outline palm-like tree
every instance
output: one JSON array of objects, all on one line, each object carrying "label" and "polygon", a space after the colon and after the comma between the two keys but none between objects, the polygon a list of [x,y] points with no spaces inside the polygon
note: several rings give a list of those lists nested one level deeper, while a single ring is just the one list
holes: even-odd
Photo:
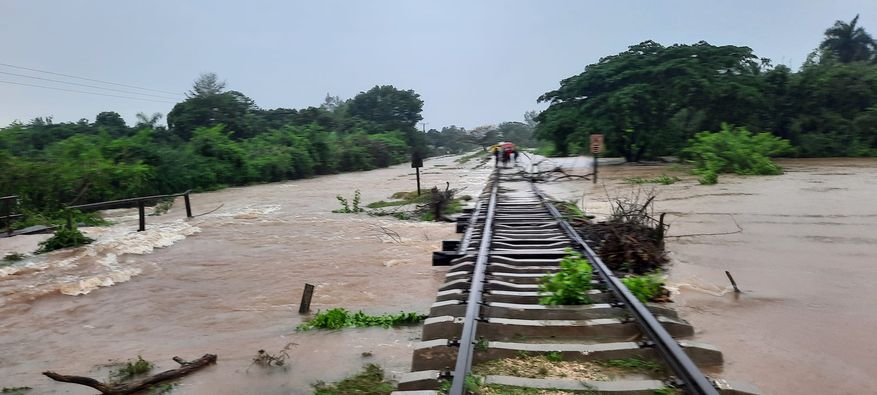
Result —
[{"label": "palm-like tree", "polygon": [[875,52],[875,42],[871,36],[861,27],[857,25],[859,14],[849,23],[837,20],[833,26],[825,31],[825,37],[819,48],[827,50],[836,55],[839,60],[843,63],[847,63],[857,61],[869,60]]}]

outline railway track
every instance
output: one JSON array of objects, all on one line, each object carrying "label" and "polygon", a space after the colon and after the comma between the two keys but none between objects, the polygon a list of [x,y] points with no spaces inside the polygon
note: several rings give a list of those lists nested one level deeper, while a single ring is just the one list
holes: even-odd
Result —
[{"label": "railway track", "polygon": [[[470,215],[458,223],[458,231],[465,233],[460,241],[444,241],[443,252],[435,253],[434,264],[448,264],[449,269],[423,328],[421,342],[415,347],[411,372],[402,377],[396,394],[446,394],[460,395],[477,391],[490,394],[589,393],[626,394],[757,394],[757,389],[706,377],[698,367],[717,368],[722,364],[722,353],[708,344],[676,339],[690,338],[695,331],[667,307],[640,303],[600,260],[545,196],[516,169],[495,170]],[[541,278],[558,271],[560,262],[571,250],[578,251],[589,260],[595,271],[590,305],[548,306],[539,304],[539,283]],[[583,378],[581,374],[548,374],[546,363],[563,371],[591,371]],[[541,364],[538,372],[516,374],[534,360]],[[643,363],[650,367],[645,371],[634,366]],[[500,369],[500,374],[483,374],[492,370]],[[503,366],[514,366],[509,374]]]}]

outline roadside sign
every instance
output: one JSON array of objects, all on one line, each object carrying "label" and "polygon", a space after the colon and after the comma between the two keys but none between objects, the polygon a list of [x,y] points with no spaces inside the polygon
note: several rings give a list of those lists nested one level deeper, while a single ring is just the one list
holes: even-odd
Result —
[{"label": "roadside sign", "polygon": [[411,165],[412,168],[416,168],[423,167],[423,161],[422,157],[419,152],[415,152],[412,154]]},{"label": "roadside sign", "polygon": [[601,134],[590,134],[590,145],[592,154],[597,154],[603,152],[604,148],[604,136]]}]

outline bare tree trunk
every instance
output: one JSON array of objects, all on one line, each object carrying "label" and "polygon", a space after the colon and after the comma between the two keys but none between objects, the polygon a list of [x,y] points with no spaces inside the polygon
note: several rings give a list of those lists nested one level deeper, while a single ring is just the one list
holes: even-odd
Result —
[{"label": "bare tree trunk", "polygon": [[131,394],[145,390],[150,386],[160,382],[177,378],[216,362],[217,356],[213,354],[206,354],[200,358],[190,362],[187,362],[178,357],[174,357],[173,360],[180,364],[180,368],[168,370],[151,376],[135,380],[127,383],[113,384],[103,383],[90,377],[62,375],[54,372],[49,371],[43,372],[44,375],[56,381],[78,384],[91,387],[99,391],[105,395],[124,395]]}]

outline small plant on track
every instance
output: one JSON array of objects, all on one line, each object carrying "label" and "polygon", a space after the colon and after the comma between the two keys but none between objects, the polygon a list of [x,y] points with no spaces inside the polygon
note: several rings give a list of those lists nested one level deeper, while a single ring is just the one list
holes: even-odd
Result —
[{"label": "small plant on track", "polygon": [[556,273],[552,275],[544,277],[540,285],[540,292],[551,293],[540,298],[540,304],[551,305],[577,305],[591,303],[587,293],[591,288],[592,268],[587,259],[583,258],[581,254],[570,249],[560,263],[560,270]]}]

